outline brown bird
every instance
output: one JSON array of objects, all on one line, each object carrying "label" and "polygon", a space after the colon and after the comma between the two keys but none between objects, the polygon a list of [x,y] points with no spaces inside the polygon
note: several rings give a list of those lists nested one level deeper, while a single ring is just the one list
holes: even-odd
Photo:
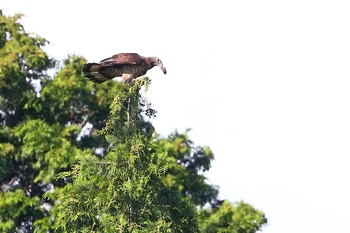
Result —
[{"label": "brown bird", "polygon": [[82,70],[87,78],[95,82],[100,83],[107,81],[116,77],[122,77],[125,83],[130,84],[135,79],[141,76],[146,74],[147,71],[155,66],[159,66],[165,75],[167,72],[160,59],[156,57],[143,57],[136,53],[120,53],[108,58],[101,60],[100,63],[88,63],[83,66]]}]

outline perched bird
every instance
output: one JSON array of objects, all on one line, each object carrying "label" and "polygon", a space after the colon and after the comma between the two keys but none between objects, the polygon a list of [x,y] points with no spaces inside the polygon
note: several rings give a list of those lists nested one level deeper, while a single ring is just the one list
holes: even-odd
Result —
[{"label": "perched bird", "polygon": [[125,83],[129,84],[133,82],[133,80],[141,76],[146,74],[147,71],[155,66],[159,66],[165,75],[167,72],[160,59],[156,57],[143,57],[136,53],[120,53],[108,58],[101,60],[100,63],[88,63],[83,66],[82,70],[87,78],[95,82],[100,83],[107,81],[116,77],[122,77]]}]

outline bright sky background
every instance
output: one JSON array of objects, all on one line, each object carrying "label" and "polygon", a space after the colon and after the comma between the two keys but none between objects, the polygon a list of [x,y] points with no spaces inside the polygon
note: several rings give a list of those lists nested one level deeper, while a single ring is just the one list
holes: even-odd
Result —
[{"label": "bright sky background", "polygon": [[159,115],[153,122],[158,132],[166,136],[177,128],[181,133],[187,128],[192,128],[190,135],[196,144],[210,146],[216,157],[211,170],[207,175],[211,182],[220,186],[220,196],[233,202],[242,200],[263,211],[269,220],[268,226],[263,229],[262,233],[349,233],[350,213],[349,164],[350,142],[350,2],[337,0],[303,0],[283,1],[279,0],[209,1],[163,1],[159,0],[137,1],[94,1],[62,0],[58,1],[36,0],[0,0],[0,7],[7,16],[16,12],[26,14],[22,21],[27,32],[34,32],[52,42],[47,48],[50,55],[58,59],[63,59],[69,54],[79,54],[94,63],[119,52],[136,52],[145,56],[156,56],[161,58],[168,71],[166,76],[156,67],[146,74],[153,80],[147,95]]}]

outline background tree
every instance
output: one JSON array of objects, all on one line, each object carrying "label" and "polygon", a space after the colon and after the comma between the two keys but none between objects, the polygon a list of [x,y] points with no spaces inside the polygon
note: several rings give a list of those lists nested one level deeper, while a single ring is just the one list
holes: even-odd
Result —
[{"label": "background tree", "polygon": [[201,231],[201,232],[206,233],[219,233],[223,232],[240,233],[252,233],[256,232],[260,230],[262,225],[266,223],[266,219],[261,211],[255,209],[250,205],[243,202],[239,202],[233,205],[227,201],[223,201],[220,206],[206,209],[203,209],[198,212],[198,219]]},{"label": "background tree", "polygon": [[[109,106],[118,88],[118,82],[111,82],[101,85],[97,85],[85,81],[81,74],[81,67],[86,61],[80,57],[72,56],[67,58],[61,66],[54,60],[49,58],[42,48],[48,42],[44,39],[35,35],[27,33],[19,22],[21,15],[7,17],[0,14],[0,157],[0,181],[1,185],[0,200],[0,232],[14,232],[15,230],[32,231],[34,223],[43,218],[49,216],[48,210],[53,203],[42,197],[44,193],[65,185],[65,181],[56,181],[55,177],[59,172],[69,170],[75,162],[77,153],[87,148],[102,148],[107,146],[105,139],[96,133],[105,123],[109,110]],[[82,129],[89,122],[93,125],[89,134],[78,141],[78,136]],[[58,70],[53,79],[46,73],[57,64]]]},{"label": "background tree", "polygon": [[[27,33],[19,22],[20,14],[10,17],[0,14],[0,205],[0,232],[49,232],[56,228],[62,231],[80,226],[82,230],[99,229],[106,231],[116,227],[116,223],[124,229],[150,230],[154,227],[163,232],[167,229],[188,229],[193,232],[199,227],[201,232],[213,232],[217,229],[233,232],[233,225],[241,232],[255,232],[267,221],[263,213],[246,204],[243,212],[239,207],[243,203],[233,204],[217,199],[218,188],[207,184],[203,173],[210,168],[210,161],[215,157],[208,147],[195,146],[186,133],[182,134],[176,132],[167,138],[157,137],[152,125],[141,116],[152,113],[139,95],[138,89],[132,92],[134,113],[130,118],[135,124],[132,138],[121,129],[126,125],[117,113],[127,106],[120,95],[129,95],[128,90],[123,84],[112,81],[97,85],[91,82],[86,81],[81,72],[82,65],[86,63],[85,58],[70,56],[62,62],[58,62],[48,56],[42,49],[48,42],[39,36]],[[84,213],[87,218],[75,215],[72,208],[63,209],[64,205],[72,204],[71,200],[84,201],[74,203],[80,213]],[[115,209],[124,210],[121,215],[116,215]],[[194,210],[198,224],[193,221]],[[104,134],[99,133],[105,126]],[[215,221],[219,218],[226,221]],[[245,225],[237,224],[245,221]],[[249,223],[251,231],[247,231]],[[227,209],[230,214],[224,214]]]},{"label": "background tree", "polygon": [[207,233],[227,232],[238,233],[253,233],[259,231],[267,221],[263,212],[244,202],[232,203],[226,200],[222,200],[218,199],[218,187],[206,183],[204,172],[210,169],[210,162],[215,158],[209,147],[195,146],[186,133],[182,134],[175,132],[166,138],[159,138],[156,142],[161,150],[166,151],[173,160],[170,160],[168,172],[164,178],[165,183],[170,186],[173,185],[178,185],[184,196],[189,197],[192,202],[197,206],[197,221],[199,225],[200,232]]}]

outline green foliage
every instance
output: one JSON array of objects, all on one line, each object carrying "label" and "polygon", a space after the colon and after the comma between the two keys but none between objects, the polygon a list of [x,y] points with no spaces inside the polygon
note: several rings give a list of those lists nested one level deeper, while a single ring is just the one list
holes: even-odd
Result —
[{"label": "green foliage", "polygon": [[224,201],[220,207],[211,209],[205,209],[200,211],[198,219],[200,224],[201,232],[206,233],[217,233],[221,232],[242,233],[252,233],[256,232],[261,229],[261,226],[267,222],[267,220],[262,212],[243,202],[239,202],[235,205],[231,205],[228,201]]},{"label": "green foliage", "polygon": [[165,177],[165,182],[168,186],[179,185],[182,191],[183,195],[191,197],[192,202],[196,205],[203,206],[208,203],[215,205],[217,201],[217,193],[218,195],[217,187],[207,184],[206,179],[203,174],[206,171],[210,169],[210,163],[214,156],[211,150],[207,147],[195,146],[193,142],[188,137],[187,133],[181,134],[175,132],[167,138],[157,140],[158,145],[161,150],[167,151],[168,155],[173,158],[168,171]]},{"label": "green foliage", "polygon": [[30,171],[38,171],[38,175],[34,172],[34,183],[40,182],[42,184],[47,184],[53,181],[58,171],[68,167],[74,163],[76,154],[78,149],[71,144],[70,139],[78,134],[78,129],[75,125],[63,127],[59,124],[49,125],[41,120],[29,120],[15,128],[14,132],[15,134],[23,144],[19,153],[14,156],[16,161],[28,161]]},{"label": "green foliage", "polygon": [[18,190],[11,192],[0,193],[0,228],[1,232],[7,232],[14,231],[15,227],[19,225],[23,221],[22,218],[30,213],[33,215],[40,214],[36,207],[40,201],[38,197],[29,198],[24,194],[22,190]]},{"label": "green foliage", "polygon": [[48,58],[47,54],[40,48],[49,42],[40,37],[31,35],[25,32],[22,25],[18,21],[22,15],[16,15],[12,17],[7,17],[0,14],[0,94],[1,92],[0,103],[1,113],[0,120],[0,124],[14,125],[24,119],[25,115],[23,109],[25,104],[35,98],[36,94],[34,86],[31,83],[35,80],[39,80],[45,78],[46,76],[44,72],[46,70],[54,65],[54,61]]}]

